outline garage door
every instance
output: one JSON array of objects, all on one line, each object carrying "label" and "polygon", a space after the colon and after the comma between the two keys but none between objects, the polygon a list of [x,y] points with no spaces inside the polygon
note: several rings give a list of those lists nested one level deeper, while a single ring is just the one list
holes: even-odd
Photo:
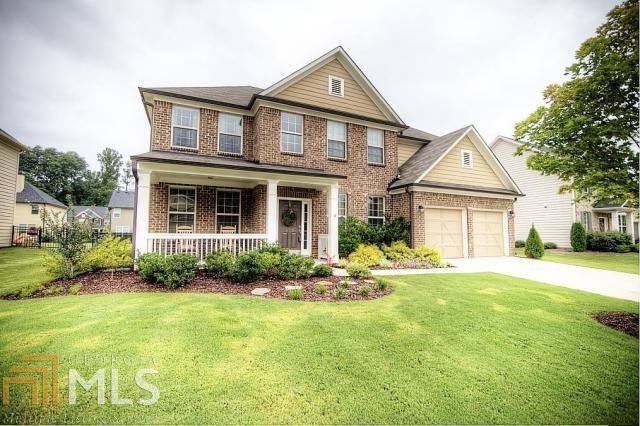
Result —
[{"label": "garage door", "polygon": [[441,209],[427,208],[425,216],[425,241],[427,245],[434,246],[439,249],[443,258],[456,258],[464,256],[463,245],[463,235],[462,210],[448,209]]},{"label": "garage door", "polygon": [[504,256],[503,222],[503,212],[497,212],[483,211],[473,210],[473,253],[474,257],[491,256]]}]

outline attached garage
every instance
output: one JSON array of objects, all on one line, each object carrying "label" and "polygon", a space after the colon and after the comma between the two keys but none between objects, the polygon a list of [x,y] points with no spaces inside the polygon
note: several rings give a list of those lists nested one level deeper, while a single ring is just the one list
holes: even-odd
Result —
[{"label": "attached garage", "polygon": [[464,257],[465,252],[464,248],[465,242],[465,215],[462,209],[428,208],[425,211],[425,241],[427,245],[434,246],[439,249],[443,258],[457,258]]},{"label": "attached garage", "polygon": [[493,211],[473,210],[472,216],[473,224],[473,253],[474,257],[478,257],[501,256],[505,255],[504,244],[504,212],[498,211]]}]

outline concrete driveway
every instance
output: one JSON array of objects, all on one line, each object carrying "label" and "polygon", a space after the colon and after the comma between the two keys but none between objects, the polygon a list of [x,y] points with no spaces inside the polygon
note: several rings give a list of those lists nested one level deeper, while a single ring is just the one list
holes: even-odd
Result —
[{"label": "concrete driveway", "polygon": [[456,268],[417,270],[373,271],[374,275],[397,275],[423,273],[458,273],[493,272],[531,280],[599,294],[612,297],[636,301],[640,301],[640,276],[633,274],[584,267],[516,257],[489,257],[485,258],[456,259],[449,260]]}]

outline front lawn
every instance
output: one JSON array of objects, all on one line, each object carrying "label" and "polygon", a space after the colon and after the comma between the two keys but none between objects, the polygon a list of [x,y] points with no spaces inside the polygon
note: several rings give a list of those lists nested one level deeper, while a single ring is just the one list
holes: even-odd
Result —
[{"label": "front lawn", "polygon": [[[638,311],[636,303],[494,274],[444,274],[391,277],[394,293],[374,301],[342,303],[313,303],[228,295],[176,293],[140,293],[57,297],[15,301],[0,301],[0,375],[5,376],[21,355],[56,354],[62,358],[60,381],[61,404],[51,410],[28,408],[27,388],[12,390],[12,405],[0,408],[5,423],[10,413],[43,415],[41,423],[78,422],[85,423],[470,423],[638,423],[638,340],[603,326],[589,318],[593,311]],[[118,368],[120,398],[149,399],[149,393],[136,387],[132,376],[139,367],[152,367],[159,373],[145,378],[160,388],[160,400],[153,406],[117,406],[109,403],[110,369]],[[87,379],[100,368],[107,369],[107,404],[97,405],[95,386],[89,393],[79,388],[78,405],[68,405],[68,368],[75,368]]]},{"label": "front lawn", "polygon": [[45,282],[50,279],[47,275],[42,265],[41,250],[34,248],[26,248],[13,247],[0,249],[0,296],[11,294],[20,294],[24,296],[29,295],[39,288]]},{"label": "front lawn", "polygon": [[[630,273],[639,274],[639,257],[638,253],[617,253],[595,252],[571,252],[556,250],[546,250],[542,260],[566,264]],[[524,248],[516,248],[516,256],[524,257]]]}]

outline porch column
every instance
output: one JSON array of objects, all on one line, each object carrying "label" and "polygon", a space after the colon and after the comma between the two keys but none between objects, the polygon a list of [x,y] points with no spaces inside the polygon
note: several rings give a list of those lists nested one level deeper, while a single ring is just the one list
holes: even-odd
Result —
[{"label": "porch column", "polygon": [[611,215],[611,229],[615,231],[619,231],[618,212],[612,212]]},{"label": "porch column", "polygon": [[335,262],[339,261],[338,236],[338,202],[339,186],[336,184],[331,184],[327,193],[327,214],[328,218],[327,227],[328,238],[327,251],[327,255]]},{"label": "porch column", "polygon": [[150,199],[150,172],[148,171],[139,169],[137,172],[138,178],[136,193],[137,198],[136,203],[135,232],[135,244],[134,251],[135,255],[147,253],[148,249],[148,242],[147,240],[149,229]]},{"label": "porch column", "polygon": [[278,205],[277,188],[278,180],[268,180],[267,183],[266,217],[266,227],[267,241],[270,243],[274,243],[278,242]]}]

